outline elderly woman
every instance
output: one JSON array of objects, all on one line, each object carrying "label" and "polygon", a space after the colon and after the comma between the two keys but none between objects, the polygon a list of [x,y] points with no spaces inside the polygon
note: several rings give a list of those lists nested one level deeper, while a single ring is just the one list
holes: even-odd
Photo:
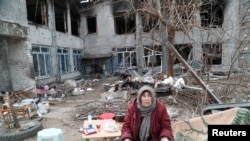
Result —
[{"label": "elderly woman", "polygon": [[138,92],[137,97],[129,106],[126,114],[124,123],[122,127],[121,141],[173,141],[172,131],[170,118],[167,111],[166,106],[161,102],[156,99],[155,93],[153,89],[149,86],[142,86]]}]

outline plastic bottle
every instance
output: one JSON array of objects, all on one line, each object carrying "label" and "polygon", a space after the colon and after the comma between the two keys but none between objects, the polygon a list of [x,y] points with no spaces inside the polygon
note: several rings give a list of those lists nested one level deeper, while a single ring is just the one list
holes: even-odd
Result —
[{"label": "plastic bottle", "polygon": [[93,128],[92,123],[92,116],[89,112],[88,117],[88,128]]}]

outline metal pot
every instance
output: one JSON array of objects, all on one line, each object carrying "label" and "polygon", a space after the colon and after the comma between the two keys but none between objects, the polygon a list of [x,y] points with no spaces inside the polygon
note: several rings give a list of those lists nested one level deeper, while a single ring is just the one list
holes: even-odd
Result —
[{"label": "metal pot", "polygon": [[113,119],[118,122],[124,122],[125,114],[123,113],[119,114],[116,114],[114,118]]}]

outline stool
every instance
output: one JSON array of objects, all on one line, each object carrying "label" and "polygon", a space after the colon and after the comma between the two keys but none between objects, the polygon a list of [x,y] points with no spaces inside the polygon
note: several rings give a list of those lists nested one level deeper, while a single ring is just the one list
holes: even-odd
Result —
[{"label": "stool", "polygon": [[49,129],[44,129],[38,132],[37,135],[37,141],[46,141],[48,139],[53,139],[53,141],[64,141],[63,134],[62,135],[62,131],[61,129],[51,128],[47,128]]}]

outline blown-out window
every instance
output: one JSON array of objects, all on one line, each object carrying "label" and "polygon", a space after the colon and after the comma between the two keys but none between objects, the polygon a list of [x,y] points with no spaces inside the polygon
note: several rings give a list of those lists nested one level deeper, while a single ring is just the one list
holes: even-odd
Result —
[{"label": "blown-out window", "polygon": [[67,32],[68,32],[67,15],[67,11],[66,4],[64,2],[56,0],[55,2],[54,0],[54,6],[55,22],[56,30],[62,32],[66,33]]},{"label": "blown-out window", "polygon": [[49,77],[51,73],[51,60],[50,49],[47,47],[33,46],[32,48],[32,52],[34,67],[35,78],[40,78]]},{"label": "blown-out window", "polygon": [[35,22],[35,24],[46,25],[48,24],[48,7],[46,1],[47,0],[26,0],[27,16],[28,20],[30,24],[34,24]]},{"label": "blown-out window", "polygon": [[[183,59],[188,60],[188,58],[190,54],[192,47],[192,45],[190,44],[177,44],[176,43],[175,48],[178,52],[183,58]],[[180,63],[179,60],[176,59],[174,63],[176,63],[174,64]]]},{"label": "blown-out window", "polygon": [[73,3],[72,3],[70,7],[70,13],[71,27],[71,31],[72,35],[79,36],[80,34],[80,24],[81,20],[79,12],[78,12]]},{"label": "blown-out window", "polygon": [[218,65],[222,63],[222,47],[221,43],[217,43],[219,44],[204,44],[202,45],[203,53],[203,63],[206,65]]},{"label": "blown-out window", "polygon": [[134,33],[135,31],[135,26],[136,28],[135,21],[135,15],[126,16],[125,13],[118,13],[120,14],[116,14],[114,15],[115,29],[116,34],[123,34]]},{"label": "blown-out window", "polygon": [[87,17],[87,22],[88,34],[95,33],[97,32],[97,25],[96,16],[92,17]]},{"label": "blown-out window", "polygon": [[222,0],[218,1],[212,0],[203,0],[203,4],[202,4],[200,12],[201,20],[201,25],[202,27],[211,28],[222,27],[224,16],[224,8],[225,2]]},{"label": "blown-out window", "polygon": [[159,30],[159,24],[157,24],[157,20],[153,17],[147,15],[147,16],[142,15],[142,19],[143,23],[142,21],[143,31],[146,32],[150,32],[152,30]]}]

